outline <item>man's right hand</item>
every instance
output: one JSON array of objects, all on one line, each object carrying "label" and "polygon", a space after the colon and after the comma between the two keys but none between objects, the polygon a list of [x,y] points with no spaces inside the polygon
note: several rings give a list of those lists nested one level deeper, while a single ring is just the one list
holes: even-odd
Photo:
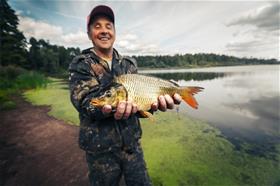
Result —
[{"label": "man's right hand", "polygon": [[[130,115],[135,114],[138,110],[138,106],[134,103],[132,101],[128,100],[129,101],[123,101],[119,102],[117,106],[116,111],[114,114],[114,118],[117,120],[123,119],[127,119]],[[106,114],[110,114],[112,112],[112,108],[111,105],[105,105],[102,109],[103,114],[108,115]]]}]

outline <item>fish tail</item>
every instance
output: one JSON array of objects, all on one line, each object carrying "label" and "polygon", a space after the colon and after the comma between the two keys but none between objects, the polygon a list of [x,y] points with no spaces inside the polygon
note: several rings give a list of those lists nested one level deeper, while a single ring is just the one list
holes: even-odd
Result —
[{"label": "fish tail", "polygon": [[181,87],[179,93],[184,101],[188,104],[193,108],[196,109],[198,108],[198,104],[195,98],[194,99],[194,94],[196,94],[204,89],[201,87]]}]

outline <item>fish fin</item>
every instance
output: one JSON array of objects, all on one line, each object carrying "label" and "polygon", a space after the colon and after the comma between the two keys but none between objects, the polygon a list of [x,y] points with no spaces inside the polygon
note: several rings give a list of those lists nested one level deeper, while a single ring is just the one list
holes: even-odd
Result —
[{"label": "fish fin", "polygon": [[179,83],[172,79],[168,81],[170,82],[174,85],[178,87],[181,85],[177,84]]},{"label": "fish fin", "polygon": [[139,110],[139,114],[143,117],[146,118],[150,118],[154,116],[150,113],[151,112],[141,110]]},{"label": "fish fin", "polygon": [[156,121],[154,117],[151,113],[147,111],[139,110],[139,113],[142,117],[150,119],[154,124],[155,122]]},{"label": "fish fin", "polygon": [[199,87],[182,87],[180,90],[180,95],[181,95],[183,100],[193,108],[196,109],[198,108],[198,104],[196,100],[193,96],[204,89],[205,88]]}]

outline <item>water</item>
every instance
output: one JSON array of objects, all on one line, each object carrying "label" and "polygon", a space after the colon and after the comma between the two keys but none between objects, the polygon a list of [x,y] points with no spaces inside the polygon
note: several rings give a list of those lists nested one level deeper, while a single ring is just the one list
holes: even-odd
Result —
[{"label": "water", "polygon": [[141,73],[146,73],[166,79],[173,79],[183,86],[200,86],[205,88],[203,92],[195,96],[199,104],[199,109],[195,110],[184,104],[180,104],[180,112],[186,113],[188,116],[205,121],[221,130],[222,134],[234,144],[237,149],[241,149],[246,145],[246,151],[252,154],[263,156],[273,156],[276,151],[276,145],[280,143],[280,98],[279,81],[280,65],[260,65],[256,66],[245,66],[223,67],[217,67],[198,69],[190,69],[170,70],[160,71],[156,70],[140,72]]}]

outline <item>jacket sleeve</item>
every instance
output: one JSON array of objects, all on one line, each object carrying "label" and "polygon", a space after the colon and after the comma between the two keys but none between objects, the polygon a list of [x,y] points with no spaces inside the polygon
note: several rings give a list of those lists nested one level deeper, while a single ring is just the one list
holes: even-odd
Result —
[{"label": "jacket sleeve", "polygon": [[138,73],[138,69],[136,60],[133,58],[125,56],[124,58],[127,62],[127,69],[126,73],[129,74],[136,74]]},{"label": "jacket sleeve", "polygon": [[95,120],[100,120],[105,118],[109,116],[108,115],[104,115],[100,109],[93,106],[90,103],[91,98],[94,98],[100,96],[101,87],[98,82],[97,79],[89,66],[84,60],[81,56],[76,56],[73,60],[69,67],[69,77],[70,97],[71,101],[74,106],[80,114],[84,114]]}]

